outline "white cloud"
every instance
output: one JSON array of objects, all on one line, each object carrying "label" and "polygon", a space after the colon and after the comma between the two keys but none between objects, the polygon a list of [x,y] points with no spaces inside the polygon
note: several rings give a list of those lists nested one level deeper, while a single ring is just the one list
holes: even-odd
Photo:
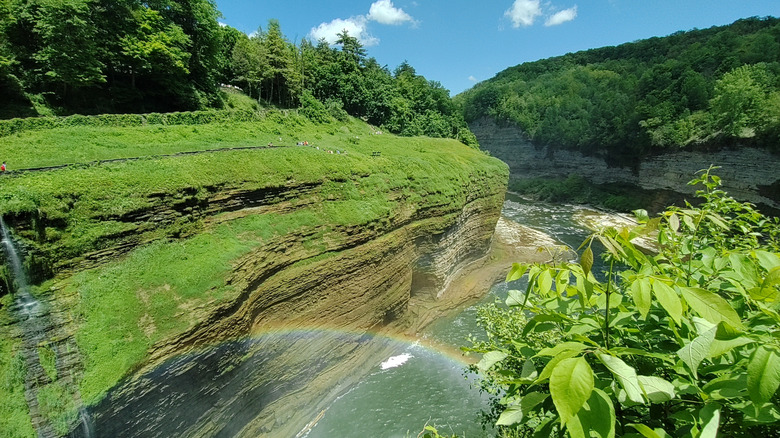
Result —
[{"label": "white cloud", "polygon": [[477,78],[472,75],[468,77],[468,80],[472,82],[477,82]]},{"label": "white cloud", "polygon": [[379,0],[371,4],[367,19],[388,25],[399,25],[408,22],[414,22],[414,19],[407,13],[401,9],[394,6],[392,0]]},{"label": "white cloud", "polygon": [[329,44],[334,45],[338,38],[337,34],[345,30],[353,37],[357,38],[364,46],[372,46],[379,43],[379,39],[369,34],[367,30],[367,18],[364,16],[357,16],[346,19],[337,18],[327,23],[321,23],[318,27],[312,28],[309,34],[312,40],[317,41],[323,38]]},{"label": "white cloud", "polygon": [[506,11],[504,15],[510,18],[513,24],[513,27],[517,28],[521,26],[529,26],[533,24],[536,18],[542,14],[540,0],[515,0],[511,8]]},{"label": "white cloud", "polygon": [[552,26],[559,25],[566,22],[571,21],[575,19],[577,15],[577,6],[564,10],[558,12],[548,18],[545,23],[545,26]]},{"label": "white cloud", "polygon": [[228,25],[228,24],[221,22],[218,21],[218,25],[221,27],[227,27]]}]

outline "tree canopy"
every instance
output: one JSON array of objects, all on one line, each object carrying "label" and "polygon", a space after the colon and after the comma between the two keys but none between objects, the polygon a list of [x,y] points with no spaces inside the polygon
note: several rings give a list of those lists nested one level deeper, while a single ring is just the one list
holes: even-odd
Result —
[{"label": "tree canopy", "polygon": [[662,38],[653,38],[625,44],[579,52],[511,67],[455,98],[467,121],[472,122],[484,116],[519,126],[535,144],[592,152],[603,148],[614,154],[633,155],[661,148],[677,148],[700,144],[750,144],[777,148],[780,138],[780,20],[775,18],[749,18],[724,26],[678,33]]},{"label": "tree canopy", "polygon": [[0,4],[0,91],[9,98],[0,104],[0,117],[18,117],[40,115],[51,109],[60,114],[174,111],[201,109],[221,106],[219,84],[237,86],[263,104],[287,108],[323,105],[327,113],[340,118],[347,114],[361,118],[378,127],[399,134],[458,138],[469,144],[476,144],[476,140],[440,83],[426,79],[405,63],[393,72],[369,56],[359,40],[343,30],[333,48],[324,41],[293,43],[285,36],[278,20],[269,20],[267,26],[249,35],[218,23],[219,13],[213,0],[2,0]]}]

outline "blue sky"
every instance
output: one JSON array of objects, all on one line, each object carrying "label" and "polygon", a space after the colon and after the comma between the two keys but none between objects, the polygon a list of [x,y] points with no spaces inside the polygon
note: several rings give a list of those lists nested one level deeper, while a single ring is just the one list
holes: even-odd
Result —
[{"label": "blue sky", "polygon": [[248,34],[266,25],[270,18],[278,19],[285,35],[293,41],[323,37],[331,42],[337,32],[346,28],[366,45],[367,54],[392,70],[405,60],[428,79],[437,80],[454,95],[508,67],[522,63],[592,48],[610,46],[655,36],[663,36],[679,31],[728,24],[740,18],[755,16],[780,16],[780,0],[441,0],[330,0],[326,1],[296,0],[215,0],[224,17],[219,20]]}]

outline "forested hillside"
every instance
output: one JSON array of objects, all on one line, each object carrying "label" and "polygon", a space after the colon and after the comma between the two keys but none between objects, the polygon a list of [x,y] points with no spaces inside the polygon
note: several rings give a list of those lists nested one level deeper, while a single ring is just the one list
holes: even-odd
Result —
[{"label": "forested hillside", "polygon": [[280,22],[273,20],[250,36],[218,22],[219,13],[213,0],[1,0],[0,8],[0,118],[75,114],[165,112],[224,107],[226,103],[219,85],[235,85],[257,99],[260,104],[289,108],[325,104],[330,114],[343,119],[349,114],[394,133],[440,137],[453,137],[472,144],[476,142],[442,84],[426,79],[405,62],[392,71],[368,56],[360,41],[344,32],[334,48],[323,41],[292,43],[282,32]]},{"label": "forested hillside", "polygon": [[750,145],[777,148],[780,143],[780,20],[776,18],[748,18],[727,26],[676,33],[672,35],[570,54],[511,67],[455,98],[469,123],[487,115],[500,122],[517,124],[536,145],[574,149],[587,153],[606,148],[612,156],[636,156],[655,149],[689,147],[695,145]]}]

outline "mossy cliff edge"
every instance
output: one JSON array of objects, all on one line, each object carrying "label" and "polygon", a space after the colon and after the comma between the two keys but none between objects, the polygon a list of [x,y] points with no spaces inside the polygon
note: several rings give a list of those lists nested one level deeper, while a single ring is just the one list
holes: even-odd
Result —
[{"label": "mossy cliff edge", "polygon": [[[26,264],[36,279],[46,279],[32,291],[44,304],[48,328],[46,339],[31,348],[9,294],[3,298],[2,317],[3,360],[0,371],[10,385],[45,365],[42,347],[55,353],[52,372],[38,372],[35,383],[24,380],[27,405],[36,430],[59,436],[80,424],[78,405],[91,406],[97,427],[112,423],[111,414],[97,408],[111,398],[132,404],[132,397],[122,399],[118,394],[143,393],[146,379],[138,378],[173,357],[280,327],[319,327],[364,332],[403,322],[411,296],[435,300],[446,284],[448,276],[487,251],[502,205],[509,172],[505,164],[455,141],[377,135],[373,128],[354,120],[344,125],[315,125],[292,114],[270,122],[237,122],[227,130],[246,133],[239,146],[260,146],[274,139],[277,147],[222,150],[184,146],[202,152],[66,166],[59,169],[5,175],[0,186],[0,209],[26,256]],[[277,417],[265,420],[246,418],[242,433],[257,434],[288,421]],[[203,421],[209,412],[189,423],[189,430],[166,430],[186,434],[214,433],[216,426]],[[24,423],[24,403],[17,403],[14,413],[0,428],[20,430],[13,422]],[[103,134],[131,138],[148,132],[149,127],[112,129]],[[148,418],[137,420],[149,430],[174,426]],[[188,127],[155,128],[168,138]],[[206,135],[212,134],[208,126],[197,126]],[[7,392],[18,401],[20,390]],[[95,146],[96,154],[112,154]],[[305,139],[310,146],[295,146]],[[45,135],[59,135],[56,128]]]}]

